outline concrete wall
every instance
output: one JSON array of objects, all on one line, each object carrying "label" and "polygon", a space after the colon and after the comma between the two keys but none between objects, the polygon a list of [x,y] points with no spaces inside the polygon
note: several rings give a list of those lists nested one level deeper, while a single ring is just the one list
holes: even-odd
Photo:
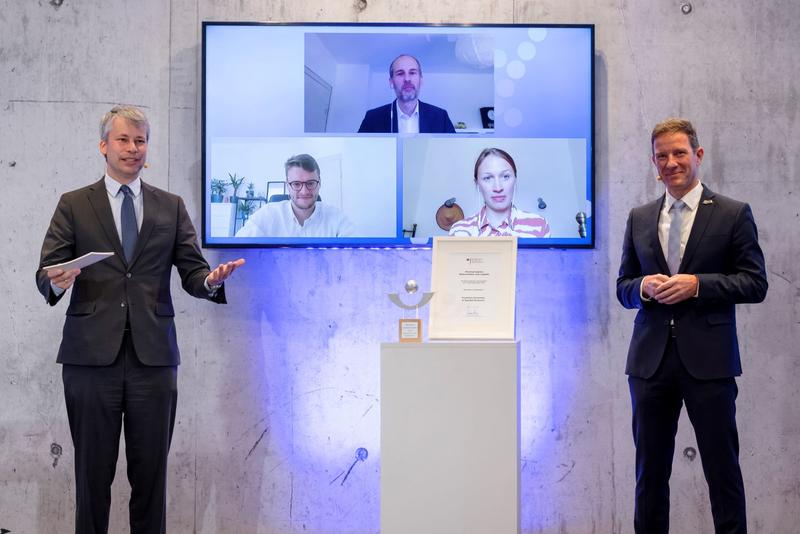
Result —
[{"label": "concrete wall", "polygon": [[[631,532],[633,464],[627,384],[622,370],[634,312],[621,309],[612,295],[627,209],[661,194],[649,161],[649,129],[659,120],[675,113],[693,118],[706,151],[705,182],[716,191],[752,202],[769,270],[770,293],[763,304],[738,308],[745,374],[739,381],[739,423],[751,532],[794,533],[800,520],[800,419],[798,408],[800,327],[798,241],[800,165],[797,76],[800,45],[800,3],[699,0],[687,16],[676,1],[372,0],[325,2],[226,0],[85,0],[0,0],[0,303],[0,527],[15,533],[70,532],[73,523],[72,452],[55,355],[65,306],[47,307],[32,281],[42,238],[60,193],[97,179],[104,168],[96,150],[98,117],[115,102],[133,103],[147,109],[154,129],[146,180],[184,196],[196,223],[200,221],[199,38],[201,20],[484,22],[596,23],[597,248],[589,251],[520,251],[517,326],[523,349],[522,525],[525,533]],[[228,286],[231,305],[220,307],[174,292],[183,364],[180,368],[178,417],[170,465],[168,529],[172,532],[301,533],[376,533],[379,525],[379,342],[394,339],[397,312],[382,295],[399,289],[409,276],[428,282],[430,251],[264,250],[241,252],[249,263]],[[689,460],[682,451],[697,445],[685,416],[679,432],[672,486],[674,532],[711,532],[710,512],[699,459]],[[112,532],[127,532],[127,485],[123,458],[113,490]],[[235,256],[235,251],[206,251],[210,262]],[[360,446],[370,453],[344,479]]]}]

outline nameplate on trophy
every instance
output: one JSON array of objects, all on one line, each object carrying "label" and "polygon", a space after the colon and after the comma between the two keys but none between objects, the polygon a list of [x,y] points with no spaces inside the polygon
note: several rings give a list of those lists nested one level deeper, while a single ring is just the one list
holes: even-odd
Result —
[{"label": "nameplate on trophy", "polygon": [[421,319],[399,319],[399,342],[416,342],[418,343],[422,341],[422,323]]}]

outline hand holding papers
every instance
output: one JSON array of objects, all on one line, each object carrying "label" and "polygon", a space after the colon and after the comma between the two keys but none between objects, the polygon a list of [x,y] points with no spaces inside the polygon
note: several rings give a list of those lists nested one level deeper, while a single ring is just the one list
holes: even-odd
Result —
[{"label": "hand holding papers", "polygon": [[80,269],[91,265],[114,255],[114,252],[90,252],[78,258],[57,264],[43,267],[47,274],[52,284],[61,289],[65,290],[69,288],[80,273]]},{"label": "hand holding papers", "polygon": [[115,254],[112,252],[90,252],[78,258],[65,262],[49,266],[42,267],[46,271],[50,271],[54,269],[60,269],[67,271],[77,269],[81,269],[88,266],[103,260]]}]

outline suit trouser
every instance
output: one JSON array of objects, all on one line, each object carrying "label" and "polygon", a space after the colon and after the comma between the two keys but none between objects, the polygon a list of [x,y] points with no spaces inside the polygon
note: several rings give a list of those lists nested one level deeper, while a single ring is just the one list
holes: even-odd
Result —
[{"label": "suit trouser", "polygon": [[669,530],[669,486],[679,415],[684,402],[694,429],[705,477],[708,484],[715,533],[746,534],[746,519],[744,486],[738,458],[739,446],[735,415],[735,402],[738,392],[734,377],[700,381],[689,374],[680,359],[674,339],[670,338],[658,370],[651,378],[645,379],[629,376],[633,412],[632,423],[634,440],[636,447],[636,486],[634,524],[635,532],[645,534],[666,534]]},{"label": "suit trouser", "polygon": [[174,425],[177,396],[177,370],[175,366],[156,367],[143,365],[136,356],[130,334],[126,331],[119,354],[110,366],[63,365],[62,374],[68,418],[75,451],[76,505],[76,534],[107,533],[111,500],[111,486],[115,475],[121,430],[124,426],[128,479],[132,489],[129,507],[131,534],[153,534],[165,532],[167,459]]}]

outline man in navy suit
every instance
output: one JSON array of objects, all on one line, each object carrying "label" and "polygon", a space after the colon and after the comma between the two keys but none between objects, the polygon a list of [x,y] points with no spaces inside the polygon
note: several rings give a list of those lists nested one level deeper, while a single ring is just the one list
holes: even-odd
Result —
[{"label": "man in navy suit", "polygon": [[420,101],[419,96],[423,80],[421,65],[415,57],[404,54],[399,56],[389,66],[389,83],[396,95],[396,100],[389,104],[372,109],[367,112],[359,128],[358,133],[456,133],[446,110]]},{"label": "man in navy suit", "polygon": [[617,285],[617,297],[625,308],[638,309],[626,364],[632,403],[632,428],[636,448],[635,533],[660,534],[669,532],[669,485],[679,413],[684,403],[694,430],[709,491],[715,533],[746,533],[745,492],[738,458],[739,447],[734,404],[738,393],[735,377],[741,374],[734,304],[762,302],[768,289],[763,254],[758,244],[757,231],[749,205],[715,193],[700,183],[698,171],[704,154],[690,121],[670,118],[654,127],[651,137],[653,160],[667,194],[629,212]]},{"label": "man in navy suit", "polygon": [[[106,176],[92,184],[61,196],[43,243],[39,268],[36,274],[38,289],[52,307],[73,287],[56,362],[61,363],[67,414],[75,451],[76,503],[76,534],[95,534],[108,532],[111,486],[115,473],[121,431],[124,429],[130,486],[130,533],[135,534],[165,533],[167,460],[176,414],[178,350],[170,285],[173,264],[177,268],[184,289],[191,295],[218,303],[226,303],[223,281],[245,261],[241,259],[210,269],[199,249],[194,228],[180,197],[142,182],[140,174],[145,163],[150,130],[146,116],[137,108],[117,105],[101,120],[99,149],[106,161]],[[114,251],[113,257],[81,269],[42,269],[77,258],[91,251]]]}]

